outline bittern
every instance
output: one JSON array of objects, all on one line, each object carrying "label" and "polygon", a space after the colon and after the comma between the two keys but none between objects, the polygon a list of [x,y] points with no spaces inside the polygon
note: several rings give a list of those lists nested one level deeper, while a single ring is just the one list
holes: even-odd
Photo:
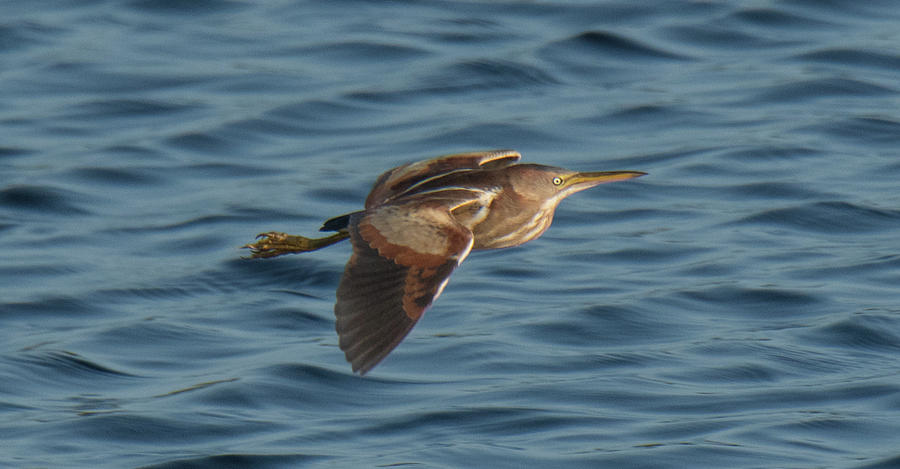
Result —
[{"label": "bittern", "polygon": [[275,232],[260,233],[257,241],[243,247],[251,249],[253,258],[268,258],[290,253],[313,251],[349,238],[353,250],[336,292],[335,314],[339,345],[355,373],[366,374],[397,346],[442,292],[454,270],[471,251],[517,246],[540,236],[551,224],[556,206],[567,196],[600,184],[634,178],[647,174],[639,171],[576,172],[554,167],[534,164],[515,164],[522,156],[511,149],[448,155],[403,165],[385,172],[376,181],[366,200],[365,209],[326,220],[320,231],[335,231],[334,235],[315,239]]}]

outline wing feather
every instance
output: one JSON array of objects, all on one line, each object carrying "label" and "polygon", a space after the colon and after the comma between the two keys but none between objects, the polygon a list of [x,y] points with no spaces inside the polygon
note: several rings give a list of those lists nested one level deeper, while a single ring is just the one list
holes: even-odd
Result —
[{"label": "wing feather", "polygon": [[335,310],[339,344],[354,371],[364,374],[373,368],[403,340],[418,320],[440,294],[450,275],[468,254],[473,244],[472,232],[452,218],[451,209],[480,200],[480,193],[469,191],[455,191],[434,199],[420,197],[371,209],[351,216],[348,225],[353,253],[347,264],[338,289]]},{"label": "wing feather", "polygon": [[381,205],[406,193],[410,188],[434,178],[446,175],[452,172],[485,168],[495,168],[508,166],[518,161],[522,156],[514,150],[493,150],[445,155],[430,159],[407,164],[390,170],[381,175],[376,182],[367,198],[365,205],[367,209]]}]

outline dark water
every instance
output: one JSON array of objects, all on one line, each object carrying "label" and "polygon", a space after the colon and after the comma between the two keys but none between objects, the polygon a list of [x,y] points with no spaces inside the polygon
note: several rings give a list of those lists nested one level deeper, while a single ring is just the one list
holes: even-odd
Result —
[{"label": "dark water", "polygon": [[[894,1],[648,2],[83,1],[4,2],[0,9],[0,467],[343,467],[900,468],[900,9]],[[238,247],[266,229],[313,235],[323,219],[358,208],[378,172],[407,161],[459,150],[516,148],[529,160],[584,170],[625,169],[649,171],[643,179],[596,188],[565,201],[546,236],[521,248],[473,254],[455,274],[444,295],[400,347],[365,379],[350,374],[333,332],[332,303],[349,246],[265,261],[241,261]]]}]

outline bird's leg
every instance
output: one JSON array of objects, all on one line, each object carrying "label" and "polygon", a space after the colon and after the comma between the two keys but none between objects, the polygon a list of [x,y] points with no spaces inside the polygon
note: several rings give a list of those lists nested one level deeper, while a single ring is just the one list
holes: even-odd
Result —
[{"label": "bird's leg", "polygon": [[333,235],[321,238],[308,238],[301,236],[290,235],[280,232],[270,232],[262,233],[257,236],[258,241],[242,246],[242,248],[246,248],[251,250],[251,258],[269,258],[291,253],[299,253],[317,250],[341,241],[349,237],[349,232],[346,230],[341,230]]}]

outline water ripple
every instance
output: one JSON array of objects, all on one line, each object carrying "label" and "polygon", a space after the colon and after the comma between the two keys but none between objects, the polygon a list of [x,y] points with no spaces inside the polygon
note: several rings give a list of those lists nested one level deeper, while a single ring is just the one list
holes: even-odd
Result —
[{"label": "water ripple", "polygon": [[724,364],[720,366],[703,368],[684,374],[679,374],[678,379],[683,379],[692,382],[711,382],[727,384],[744,383],[776,382],[783,378],[784,374],[779,370],[774,367],[756,363],[742,363],[741,362]]},{"label": "water ripple", "polygon": [[521,333],[532,342],[542,342],[561,346],[594,348],[599,344],[606,346],[630,344],[653,343],[689,333],[689,327],[683,324],[677,328],[668,328],[660,321],[664,321],[636,308],[609,305],[611,306],[596,306],[569,313],[564,320],[548,320],[526,325]]},{"label": "water ripple", "polygon": [[65,28],[55,27],[44,22],[32,21],[18,23],[9,23],[0,25],[0,52],[5,53],[12,51],[21,51],[26,49],[44,45],[48,43],[47,38],[66,32]]},{"label": "water ripple", "polygon": [[279,106],[267,112],[265,117],[309,128],[316,131],[331,129],[345,132],[354,128],[347,126],[356,124],[356,121],[348,121],[346,117],[351,115],[374,118],[380,114],[375,110],[355,102],[332,100],[321,100],[315,99]]},{"label": "water ripple", "polygon": [[820,50],[796,55],[791,59],[833,65],[842,65],[852,67],[859,67],[871,69],[897,70],[900,66],[900,55],[881,52],[875,52],[867,50],[843,48],[831,48]]},{"label": "water ripple", "polygon": [[896,317],[866,314],[857,314],[836,322],[819,327],[805,334],[807,340],[829,347],[848,347],[853,349],[874,350],[883,350],[895,353],[900,347],[900,321]]},{"label": "water ripple", "polygon": [[224,454],[192,458],[177,458],[164,463],[141,466],[137,469],[171,469],[175,468],[198,469],[243,468],[274,469],[288,467],[302,467],[314,462],[323,460],[327,462],[330,458],[318,455],[300,454],[263,454],[239,453],[237,454]]},{"label": "water ripple", "polygon": [[485,59],[465,61],[456,63],[437,71],[434,75],[425,80],[424,88],[437,92],[453,92],[471,89],[480,89],[532,87],[538,85],[554,84],[558,81],[541,68],[514,61]]},{"label": "water ripple", "polygon": [[777,208],[749,216],[739,221],[740,224],[766,224],[801,230],[833,235],[860,233],[896,229],[900,226],[900,210],[882,209],[844,202],[831,201],[833,202],[814,202],[788,208]]},{"label": "water ripple", "polygon": [[199,132],[193,131],[180,134],[169,138],[168,143],[175,147],[203,154],[212,153],[226,153],[240,143],[230,135],[223,132],[208,131]]},{"label": "water ripple", "polygon": [[211,416],[200,416],[195,420],[178,419],[173,416],[145,415],[97,414],[81,419],[73,420],[57,426],[56,432],[70,432],[77,435],[82,439],[91,440],[100,438],[120,444],[153,441],[153,445],[164,444],[176,444],[189,440],[216,439],[234,437],[251,433],[264,433],[272,428],[270,424],[244,419],[241,428],[216,423],[218,419]]},{"label": "water ripple", "polygon": [[28,368],[36,372],[35,367],[43,369],[40,373],[48,379],[54,379],[58,377],[76,378],[80,380],[98,380],[107,383],[110,378],[135,378],[134,375],[105,366],[69,351],[50,351],[39,353],[30,353],[20,358],[29,363]]},{"label": "water ripple", "polygon": [[712,26],[707,24],[692,26],[676,26],[665,29],[665,36],[671,40],[708,48],[717,48],[727,50],[732,50],[737,47],[742,47],[758,49],[770,48],[778,46],[784,46],[791,43],[780,39],[776,40],[737,31],[732,28],[723,26]]},{"label": "water ripple", "polygon": [[[858,257],[849,262],[836,263],[832,261],[825,265],[808,268],[795,269],[793,274],[801,278],[820,279],[836,279],[854,277],[874,282],[877,274],[888,274],[900,272],[900,255],[879,255],[875,254],[864,257]],[[884,280],[890,283],[891,280]]]},{"label": "water ripple", "polygon": [[745,8],[728,15],[732,18],[742,23],[777,29],[781,31],[794,31],[799,28],[806,29],[826,27],[834,25],[830,22],[817,18],[797,14],[773,8]]},{"label": "water ripple", "polygon": [[756,183],[745,184],[728,187],[727,191],[731,193],[737,198],[744,200],[749,198],[766,199],[788,199],[792,200],[821,199],[825,194],[810,189],[809,185],[797,183],[775,182],[758,182]]},{"label": "water ripple", "polygon": [[140,185],[150,186],[163,184],[167,181],[154,171],[146,168],[118,167],[92,167],[88,166],[71,169],[72,178],[81,179],[92,184],[98,184],[125,187],[132,187]]},{"label": "water ripple", "polygon": [[50,216],[61,216],[84,215],[90,213],[72,201],[84,198],[78,193],[49,186],[21,185],[14,185],[0,189],[0,208],[26,211],[36,214]]},{"label": "water ripple", "polygon": [[770,86],[763,89],[751,100],[756,103],[763,102],[788,103],[807,102],[811,100],[840,97],[868,97],[895,94],[896,90],[866,81],[847,78],[824,78],[822,79],[796,81],[789,83]]},{"label": "water ripple", "polygon": [[465,92],[497,90],[507,90],[519,88],[531,88],[556,83],[556,79],[543,69],[522,63],[507,60],[479,59],[462,61],[439,67],[434,71],[409,85],[410,90],[367,90],[348,94],[348,98],[370,101],[381,101],[396,102],[419,96],[433,97]]},{"label": "water ripple", "polygon": [[6,317],[7,319],[22,318],[32,318],[38,315],[55,315],[63,317],[85,317],[85,315],[101,314],[105,311],[92,302],[68,296],[48,295],[31,301],[0,303],[0,318]]},{"label": "water ripple", "polygon": [[34,153],[33,151],[25,148],[18,147],[4,146],[0,146],[0,160],[9,159],[16,157],[26,156]]},{"label": "water ripple", "polygon": [[848,141],[857,142],[867,145],[879,145],[894,149],[900,142],[900,121],[881,117],[867,116],[869,117],[854,117],[830,122],[809,128],[821,131]]},{"label": "water ripple", "polygon": [[29,80],[16,80],[12,81],[14,88],[24,95],[30,95],[48,93],[48,90],[56,90],[55,93],[63,94],[63,90],[75,88],[80,89],[84,92],[93,94],[104,93],[139,93],[154,90],[164,90],[198,84],[210,81],[214,77],[194,76],[176,76],[166,73],[151,74],[118,70],[114,71],[98,69],[94,64],[69,62],[70,63],[53,63],[44,67],[39,79]]},{"label": "water ripple", "polygon": [[865,463],[861,465],[853,466],[857,469],[893,469],[900,466],[900,456],[886,458],[880,461],[872,463]]},{"label": "water ripple", "polygon": [[386,44],[356,41],[345,41],[333,43],[318,43],[314,45],[304,47],[298,50],[291,51],[291,55],[307,55],[326,63],[332,62],[342,64],[348,61],[371,63],[380,66],[391,64],[388,66],[396,66],[398,62],[412,61],[414,59],[420,59],[429,55],[425,49],[399,44]]},{"label": "water ripple", "polygon": [[703,305],[704,309],[712,309],[716,310],[724,305],[728,305],[729,311],[740,312],[761,320],[771,320],[775,318],[784,318],[794,315],[810,315],[818,313],[814,306],[822,303],[822,297],[800,291],[777,288],[750,288],[730,286],[713,286],[706,289],[682,292],[677,295]]},{"label": "water ripple", "polygon": [[66,117],[73,120],[90,119],[98,119],[102,121],[118,121],[125,118],[137,118],[165,116],[197,108],[196,106],[149,100],[125,99],[113,99],[109,100],[101,100],[82,103],[70,107],[71,111]]},{"label": "water ripple", "polygon": [[618,58],[624,60],[685,60],[689,57],[636,41],[620,34],[600,30],[583,32],[548,46],[543,52],[549,56],[560,54],[567,55],[574,58],[580,55],[585,58],[592,57],[607,59]]},{"label": "water ripple", "polygon": [[232,12],[244,8],[246,5],[239,1],[221,0],[200,0],[187,2],[180,0],[134,0],[129,3],[130,7],[141,11],[174,15],[193,14],[211,14],[225,12]]}]

